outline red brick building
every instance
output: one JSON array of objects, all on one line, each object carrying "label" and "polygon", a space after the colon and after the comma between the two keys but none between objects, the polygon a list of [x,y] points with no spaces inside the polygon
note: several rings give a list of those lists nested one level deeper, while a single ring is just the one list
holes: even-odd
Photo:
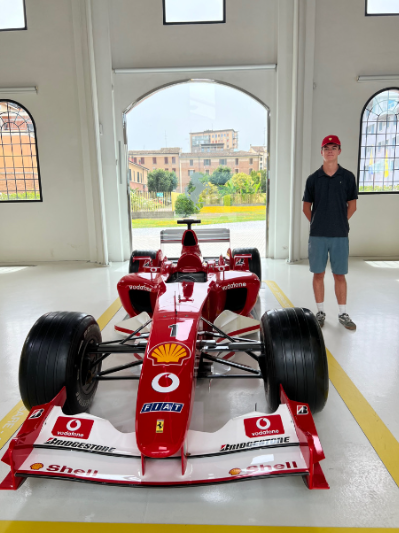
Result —
[{"label": "red brick building", "polygon": [[157,169],[161,169],[175,173],[178,179],[178,183],[180,183],[180,158],[181,148],[176,147],[174,148],[162,148],[158,150],[129,150],[129,160],[133,163],[141,165],[147,168],[149,172]]},{"label": "red brick building", "polygon": [[133,162],[132,158],[129,158],[129,174],[130,188],[141,191],[148,191],[148,169],[142,165]]}]

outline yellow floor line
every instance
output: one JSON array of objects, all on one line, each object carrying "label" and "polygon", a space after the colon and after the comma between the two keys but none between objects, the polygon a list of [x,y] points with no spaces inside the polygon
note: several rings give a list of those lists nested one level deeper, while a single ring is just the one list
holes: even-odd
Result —
[{"label": "yellow floor line", "polygon": [[213,525],[167,524],[132,524],[122,523],[68,522],[0,521],[0,533],[55,533],[68,533],[72,530],[78,533],[81,531],[87,533],[159,533],[161,529],[163,533],[243,533],[245,529],[249,533],[360,533],[399,533],[399,528],[386,528],[324,527],[301,527],[279,526],[247,526]]},{"label": "yellow floor line", "polygon": [[[0,450],[9,440],[22,424],[26,417],[28,412],[21,401],[0,421]],[[118,297],[111,305],[100,317],[97,321],[101,330],[103,330],[113,317],[117,313],[121,307],[121,303]]]},{"label": "yellow floor line", "polygon": [[[397,485],[399,486],[399,443],[355,385],[348,376],[329,350],[327,348],[327,354],[330,380],[333,385],[352,414],[374,449]],[[294,307],[290,301],[274,281],[264,281],[268,286],[275,297],[282,307]]]}]

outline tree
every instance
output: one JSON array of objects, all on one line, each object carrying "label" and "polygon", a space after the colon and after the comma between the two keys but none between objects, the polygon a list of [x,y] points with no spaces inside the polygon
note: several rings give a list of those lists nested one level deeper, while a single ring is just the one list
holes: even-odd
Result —
[{"label": "tree", "polygon": [[175,173],[173,172],[166,171],[162,169],[158,169],[151,171],[148,175],[148,192],[171,192],[177,187],[178,181]]},{"label": "tree", "polygon": [[179,215],[183,215],[185,216],[199,212],[199,210],[195,205],[193,201],[185,195],[184,194],[180,194],[177,198],[175,204],[175,213]]},{"label": "tree", "polygon": [[254,180],[256,183],[260,183],[260,191],[258,192],[264,193],[266,192],[267,182],[267,171],[265,170],[261,170],[257,171],[253,171],[251,172],[251,176]]},{"label": "tree", "polygon": [[212,184],[218,186],[222,186],[226,184],[231,178],[232,176],[231,169],[228,167],[219,166],[212,174],[209,180]]},{"label": "tree", "polygon": [[258,183],[250,176],[244,173],[238,173],[233,176],[229,182],[235,187],[236,191],[242,194],[246,193],[251,194],[257,193],[260,187],[259,178],[257,179]]}]

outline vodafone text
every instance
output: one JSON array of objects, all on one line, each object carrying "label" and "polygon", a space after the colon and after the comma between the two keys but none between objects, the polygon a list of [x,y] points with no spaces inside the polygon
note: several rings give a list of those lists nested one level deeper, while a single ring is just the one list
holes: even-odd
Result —
[{"label": "vodafone text", "polygon": [[234,283],[227,285],[221,288],[224,290],[232,289],[237,288],[246,287],[246,283],[242,282],[244,283]]},{"label": "vodafone text", "polygon": [[224,452],[227,451],[239,450],[257,447],[261,447],[289,443],[290,441],[290,437],[280,437],[278,438],[266,439],[235,444],[223,444],[220,450]]},{"label": "vodafone text", "polygon": [[151,292],[152,290],[152,288],[142,285],[132,286],[132,285],[128,287],[130,288],[128,289],[133,290],[139,290]]}]

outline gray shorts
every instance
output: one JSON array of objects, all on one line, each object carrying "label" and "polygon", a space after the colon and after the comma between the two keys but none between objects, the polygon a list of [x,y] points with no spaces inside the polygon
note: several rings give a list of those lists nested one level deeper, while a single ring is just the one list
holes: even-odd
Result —
[{"label": "gray shorts", "polygon": [[349,240],[348,237],[325,237],[309,236],[308,250],[310,269],[311,273],[322,273],[325,271],[328,259],[328,255],[330,255],[331,268],[333,273],[339,275],[344,275],[348,273]]}]

